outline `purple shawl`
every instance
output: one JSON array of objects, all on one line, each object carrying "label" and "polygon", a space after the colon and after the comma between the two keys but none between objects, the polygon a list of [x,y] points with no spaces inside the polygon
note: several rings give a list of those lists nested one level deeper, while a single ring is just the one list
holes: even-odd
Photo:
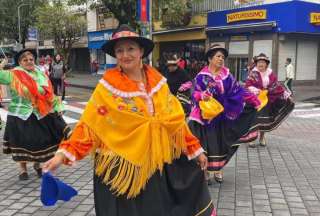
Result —
[{"label": "purple shawl", "polygon": [[[230,73],[228,68],[223,67],[218,75],[213,75],[206,66],[199,72],[195,79],[195,86],[192,95],[192,100],[193,104],[189,119],[196,121],[204,125],[214,125],[215,122],[223,120],[227,120],[231,121],[237,119],[242,112],[244,108],[245,102],[251,103],[255,108],[260,104],[258,100],[254,95],[250,93],[240,85]],[[199,106],[199,102],[202,98],[204,94],[212,96],[222,104],[224,108],[224,112],[211,121],[206,120],[201,117],[201,111]]]},{"label": "purple shawl", "polygon": [[277,77],[272,71],[269,67],[265,73],[266,73],[264,78],[257,68],[254,68],[250,73],[246,81],[245,85],[249,90],[253,87],[261,90],[264,89],[268,90],[268,100],[271,104],[272,103],[279,98],[286,99],[286,98],[291,95],[285,89],[278,81]]}]

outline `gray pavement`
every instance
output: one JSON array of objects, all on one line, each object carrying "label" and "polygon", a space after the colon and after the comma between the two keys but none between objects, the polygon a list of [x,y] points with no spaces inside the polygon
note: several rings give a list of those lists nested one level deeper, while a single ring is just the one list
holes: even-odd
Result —
[{"label": "gray pavement", "polygon": [[279,129],[271,133],[267,134],[268,147],[249,148],[243,145],[239,150],[233,160],[225,169],[225,180],[223,184],[219,185],[214,185],[211,189],[213,198],[217,203],[219,216],[224,215],[232,216],[233,215],[277,215],[281,216],[288,215],[320,215],[320,159],[319,157],[320,149],[319,145],[320,141],[320,119],[304,119],[291,116],[287,121],[283,123]]},{"label": "gray pavement", "polygon": [[67,76],[67,82],[70,86],[74,87],[90,89],[94,89],[100,79],[101,79],[102,75],[100,74],[94,75],[88,74],[72,73]]},{"label": "gray pavement", "polygon": [[[248,148],[246,145],[242,145],[235,156],[225,168],[225,180],[221,185],[216,183],[209,188],[217,208],[219,216],[241,216],[247,215],[262,216],[273,215],[277,216],[294,215],[320,215],[320,115],[320,109],[312,104],[299,103],[297,110],[275,131],[267,134],[267,147]],[[0,153],[0,215],[33,215],[37,216],[52,215],[60,216],[67,215],[77,216],[86,215],[95,215],[93,201],[92,178],[92,163],[89,158],[79,161],[75,167],[63,167],[54,174],[78,190],[79,194],[68,202],[59,202],[55,207],[43,207],[39,198],[40,181],[29,165],[30,180],[24,182],[18,181],[18,167],[9,156]],[[309,95],[309,91],[302,94]],[[76,92],[75,88],[70,92]],[[86,90],[88,96],[90,91]],[[298,89],[295,94],[298,95]]]},{"label": "gray pavement", "polygon": [[298,85],[300,86],[295,86],[293,87],[294,95],[295,100],[298,101],[313,102],[320,103],[320,85]]}]

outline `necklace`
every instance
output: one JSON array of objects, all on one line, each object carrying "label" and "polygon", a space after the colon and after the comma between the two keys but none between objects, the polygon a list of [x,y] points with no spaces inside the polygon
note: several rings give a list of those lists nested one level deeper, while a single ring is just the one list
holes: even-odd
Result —
[{"label": "necklace", "polygon": [[140,79],[136,79],[129,75],[128,73],[124,72],[124,71],[120,66],[120,70],[122,74],[126,74],[127,77],[133,81],[139,83],[144,83],[142,84],[147,85],[147,77],[145,72],[143,68],[140,69]]}]

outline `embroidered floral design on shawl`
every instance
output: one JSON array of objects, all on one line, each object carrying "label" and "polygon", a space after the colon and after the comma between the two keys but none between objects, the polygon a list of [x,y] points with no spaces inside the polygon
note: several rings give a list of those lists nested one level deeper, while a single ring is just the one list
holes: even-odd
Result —
[{"label": "embroidered floral design on shawl", "polygon": [[[129,198],[136,197],[145,186],[149,178],[158,170],[162,171],[164,163],[171,163],[175,158],[179,158],[182,152],[186,150],[185,131],[185,122],[183,110],[177,99],[171,95],[168,86],[160,79],[152,85],[147,94],[153,94],[155,110],[155,115],[151,116],[147,111],[139,111],[141,107],[146,107],[142,97],[136,95],[142,94],[138,89],[132,88],[136,96],[125,92],[125,88],[121,89],[117,88],[105,79],[104,82],[100,82],[97,87],[88,103],[81,120],[88,126],[95,136],[95,140],[101,140],[93,145],[93,153],[100,152],[95,157],[96,174],[102,177],[104,183],[108,184],[116,195],[125,195]],[[137,108],[138,112],[132,111],[133,108]],[[153,73],[151,69],[147,69],[149,73]]]}]

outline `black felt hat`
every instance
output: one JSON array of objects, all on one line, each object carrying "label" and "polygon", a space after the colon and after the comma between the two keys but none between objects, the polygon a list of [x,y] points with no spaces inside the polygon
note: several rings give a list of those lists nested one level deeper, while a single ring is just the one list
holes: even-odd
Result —
[{"label": "black felt hat", "polygon": [[225,48],[218,44],[214,44],[212,45],[211,45],[209,49],[207,51],[205,55],[206,60],[207,59],[211,56],[213,52],[220,51],[224,54],[224,55],[226,59],[228,55],[228,51]]},{"label": "black felt hat", "polygon": [[256,55],[255,61],[254,59],[255,63],[256,63],[261,60],[265,61],[268,65],[270,63],[270,59],[263,53],[260,53],[257,57]]},{"label": "black felt hat", "polygon": [[147,38],[141,36],[136,32],[129,26],[124,24],[123,24],[119,26],[119,28],[114,31],[112,35],[112,38],[105,43],[102,47],[102,50],[106,53],[115,58],[115,54],[114,49],[116,43],[121,40],[129,39],[137,42],[144,50],[143,58],[149,55],[152,51],[154,47],[154,45],[153,41]]},{"label": "black felt hat", "polygon": [[30,52],[34,57],[35,62],[37,58],[37,54],[35,50],[26,48],[27,49],[23,49],[17,53],[14,57],[15,64],[18,65],[19,65],[19,59],[22,54],[26,52]]}]

